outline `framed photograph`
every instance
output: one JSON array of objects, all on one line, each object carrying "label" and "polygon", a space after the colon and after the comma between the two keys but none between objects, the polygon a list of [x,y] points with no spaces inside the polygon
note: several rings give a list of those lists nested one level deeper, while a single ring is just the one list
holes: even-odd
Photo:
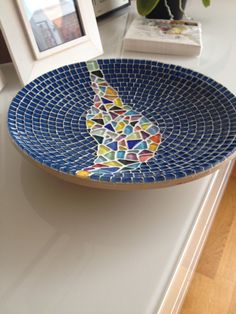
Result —
[{"label": "framed photograph", "polygon": [[116,10],[127,6],[130,5],[130,0],[92,0],[93,3],[95,14],[97,18],[103,16]]},{"label": "framed photograph", "polygon": [[99,55],[103,52],[92,2],[91,0],[9,0],[7,1],[0,1],[0,13],[1,29],[6,43],[17,72],[21,80],[24,85],[43,73],[66,64],[89,60]]},{"label": "framed photograph", "polygon": [[29,40],[36,58],[39,59],[49,55],[68,48],[81,42],[82,38],[85,34],[79,9],[78,2],[75,0],[66,0],[62,1],[56,0],[42,0],[38,1],[26,0],[17,0],[17,2]]}]

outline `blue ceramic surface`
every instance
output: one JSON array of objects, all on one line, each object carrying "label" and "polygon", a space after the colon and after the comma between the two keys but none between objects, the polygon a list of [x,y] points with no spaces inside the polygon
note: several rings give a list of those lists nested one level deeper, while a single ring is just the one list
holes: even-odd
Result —
[{"label": "blue ceramic surface", "polygon": [[[100,67],[106,79],[113,88],[118,91],[122,101],[159,127],[162,138],[161,143],[154,157],[140,165],[137,169],[120,171],[107,173],[99,172],[92,174],[86,179],[98,185],[102,183],[111,184],[144,184],[151,185],[165,182],[173,184],[181,179],[193,178],[208,172],[230,157],[234,156],[236,151],[236,97],[224,87],[213,80],[199,73],[177,66],[164,64],[154,61],[123,59],[97,60]],[[22,89],[14,98],[9,108],[8,119],[9,132],[13,140],[22,151],[38,163],[51,169],[56,172],[78,179],[78,183],[83,183],[80,177],[75,177],[79,169],[86,169],[93,164],[96,158],[98,146],[95,140],[90,134],[86,125],[86,114],[93,104],[94,100],[94,92],[91,86],[91,78],[85,62],[66,66],[42,75]]]}]

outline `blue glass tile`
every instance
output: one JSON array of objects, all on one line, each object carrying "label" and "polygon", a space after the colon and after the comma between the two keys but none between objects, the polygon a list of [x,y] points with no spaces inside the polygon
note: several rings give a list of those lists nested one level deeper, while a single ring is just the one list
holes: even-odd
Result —
[{"label": "blue glass tile", "polygon": [[113,142],[108,144],[106,145],[113,150],[117,150],[117,142]]},{"label": "blue glass tile", "polygon": [[142,141],[140,140],[128,140],[127,142],[129,150],[130,149],[131,149],[139,143]]},{"label": "blue glass tile", "polygon": [[107,128],[109,130],[114,132],[115,131],[112,125],[111,124],[107,124],[106,126],[105,124],[105,128]]},{"label": "blue glass tile", "polygon": [[128,125],[129,126],[126,126],[124,130],[124,134],[129,135],[133,132],[133,127]]},{"label": "blue glass tile", "polygon": [[113,103],[111,101],[105,98],[101,97],[102,100],[104,104],[106,104]]},{"label": "blue glass tile", "polygon": [[123,159],[125,157],[125,153],[127,152],[123,151],[118,151],[117,154],[117,159]]},{"label": "blue glass tile", "polygon": [[121,180],[122,183],[132,183],[132,178],[128,177],[123,177]]},{"label": "blue glass tile", "polygon": [[155,182],[155,178],[153,177],[144,177],[144,182],[147,183],[151,183]]}]

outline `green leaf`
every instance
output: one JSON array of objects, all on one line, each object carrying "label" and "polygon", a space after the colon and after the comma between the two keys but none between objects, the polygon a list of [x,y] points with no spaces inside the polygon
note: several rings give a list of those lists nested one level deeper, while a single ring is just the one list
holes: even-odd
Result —
[{"label": "green leaf", "polygon": [[[147,15],[156,7],[160,0],[136,0],[137,8],[138,12],[140,15],[145,16]],[[205,1],[207,0],[203,0],[201,1]]]},{"label": "green leaf", "polygon": [[203,5],[206,7],[210,6],[210,0],[202,0]]}]

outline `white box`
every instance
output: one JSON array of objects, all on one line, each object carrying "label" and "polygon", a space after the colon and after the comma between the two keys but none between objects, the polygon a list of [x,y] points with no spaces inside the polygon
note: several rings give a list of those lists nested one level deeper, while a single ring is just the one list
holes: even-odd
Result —
[{"label": "white box", "polygon": [[198,22],[187,20],[167,20],[149,19],[142,17],[137,17],[131,24],[124,38],[124,49],[128,50],[162,54],[181,55],[196,56],[200,54],[202,46],[201,35],[201,26]]}]

